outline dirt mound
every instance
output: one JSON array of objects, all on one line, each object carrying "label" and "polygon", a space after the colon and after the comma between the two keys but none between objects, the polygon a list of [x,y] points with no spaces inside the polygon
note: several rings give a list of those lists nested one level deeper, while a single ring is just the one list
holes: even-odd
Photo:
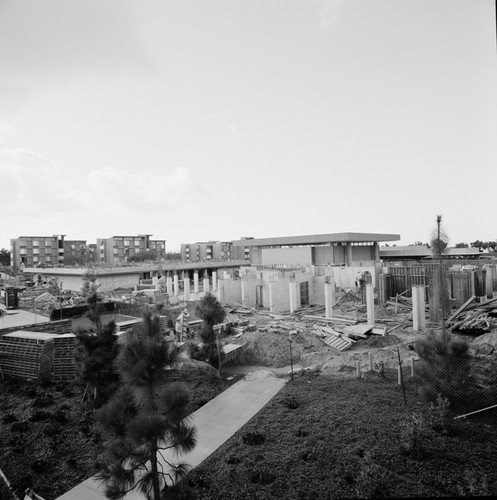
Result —
[{"label": "dirt mound", "polygon": [[[278,368],[290,365],[290,351],[289,336],[287,332],[259,331],[248,332],[243,335],[242,341],[244,345],[244,362],[248,364],[259,365]],[[325,345],[316,335],[307,331],[301,331],[293,334],[292,349],[292,353],[293,363],[298,362],[304,352],[309,352],[314,350],[323,348]]]},{"label": "dirt mound", "polygon": [[393,335],[387,335],[383,336],[371,335],[367,340],[361,341],[361,347],[365,347],[380,348],[392,345],[398,344],[402,341],[399,338]]},{"label": "dirt mound", "polygon": [[494,350],[497,350],[497,332],[493,331],[480,336],[475,339],[474,340],[471,344],[471,346],[475,347],[479,345],[486,344],[488,344],[494,347]]}]

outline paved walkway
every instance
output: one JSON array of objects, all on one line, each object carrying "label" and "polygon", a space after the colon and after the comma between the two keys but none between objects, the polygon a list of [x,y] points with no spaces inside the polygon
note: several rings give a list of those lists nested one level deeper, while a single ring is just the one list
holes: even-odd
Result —
[{"label": "paved walkway", "polygon": [[[192,423],[197,429],[197,445],[191,453],[180,456],[178,460],[170,454],[165,458],[174,462],[183,461],[189,464],[192,468],[197,466],[211,454],[245,424],[275,396],[286,383],[286,379],[278,378],[268,371],[257,371],[249,374],[242,380],[232,386],[191,415]],[[56,500],[105,500],[102,483],[92,477],[61,496]],[[133,491],[125,496],[125,500],[143,500],[143,496],[137,492]]]}]

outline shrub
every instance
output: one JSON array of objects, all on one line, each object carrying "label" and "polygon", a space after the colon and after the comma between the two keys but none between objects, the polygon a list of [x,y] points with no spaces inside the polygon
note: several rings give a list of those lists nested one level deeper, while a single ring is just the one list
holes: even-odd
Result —
[{"label": "shrub", "polygon": [[429,456],[431,449],[430,445],[433,432],[422,413],[414,413],[410,415],[409,419],[401,424],[400,429],[400,446],[403,453],[416,460],[420,460]]},{"label": "shrub", "polygon": [[386,498],[390,496],[389,473],[380,466],[373,462],[370,454],[366,453],[364,458],[364,462],[358,474],[356,481],[356,493],[358,498]]},{"label": "shrub", "polygon": [[21,422],[16,422],[12,423],[11,428],[12,432],[17,432],[21,433],[26,432],[29,430],[29,422],[27,421],[19,421]]},{"label": "shrub", "polygon": [[426,337],[417,341],[414,349],[421,359],[417,368],[417,376],[420,394],[425,401],[435,403],[440,395],[449,402],[453,409],[464,409],[471,408],[478,399],[477,395],[481,392],[478,388],[474,378],[470,374],[470,360],[468,343],[461,339],[453,338],[446,340],[432,331],[428,331]]},{"label": "shrub", "polygon": [[34,400],[32,404],[35,407],[44,407],[51,406],[54,402],[53,398],[54,397],[49,394],[45,395],[41,395],[37,397]]},{"label": "shrub", "polygon": [[52,417],[52,413],[48,411],[44,410],[36,410],[32,415],[30,418],[30,422],[35,422],[47,420],[51,417]]},{"label": "shrub", "polygon": [[454,427],[454,421],[451,417],[450,408],[450,404],[448,399],[439,394],[436,403],[431,402],[425,411],[427,422],[431,429],[441,434],[446,435],[450,434]]},{"label": "shrub", "polygon": [[293,396],[288,396],[282,400],[282,404],[289,409],[296,409],[300,406],[299,402],[296,398],[296,397],[292,395]]},{"label": "shrub", "polygon": [[244,444],[253,445],[260,445],[264,443],[265,441],[265,436],[262,434],[256,431],[248,431],[242,436],[242,440]]},{"label": "shrub", "polygon": [[11,413],[7,413],[7,414],[3,416],[3,423],[8,424],[17,421],[17,417],[15,414]]},{"label": "shrub", "polygon": [[476,468],[466,469],[464,472],[463,481],[464,479],[464,484],[458,487],[460,497],[461,496],[489,496],[488,481],[486,474],[479,466],[474,467]]}]

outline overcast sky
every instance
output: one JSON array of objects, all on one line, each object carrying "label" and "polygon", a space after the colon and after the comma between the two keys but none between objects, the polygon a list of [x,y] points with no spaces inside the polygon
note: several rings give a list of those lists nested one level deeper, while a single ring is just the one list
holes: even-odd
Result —
[{"label": "overcast sky", "polygon": [[166,239],[168,250],[178,250],[181,242],[348,232],[400,233],[402,245],[430,239],[437,214],[441,214],[451,243],[496,239],[497,133],[497,68],[494,0],[0,0],[0,247],[10,248],[10,239],[25,235],[65,234],[67,239],[85,239],[90,243],[101,237],[150,233],[157,239]]}]

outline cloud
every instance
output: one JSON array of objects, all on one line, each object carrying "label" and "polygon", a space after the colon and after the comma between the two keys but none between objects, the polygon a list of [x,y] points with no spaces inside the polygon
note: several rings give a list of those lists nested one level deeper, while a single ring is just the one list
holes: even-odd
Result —
[{"label": "cloud", "polygon": [[107,167],[99,170],[92,170],[87,176],[87,188],[82,194],[78,195],[79,201],[87,205],[98,203],[110,210],[117,211],[140,211],[144,209],[170,208],[184,204],[194,203],[196,198],[202,195],[202,190],[187,168],[181,167],[168,174],[161,173],[157,174],[150,171],[129,172],[115,167]]},{"label": "cloud", "polygon": [[148,210],[167,209],[195,205],[205,192],[186,167],[177,168],[170,173],[156,173],[146,170],[132,172],[113,167],[91,170],[81,184],[67,169],[63,170],[57,167],[40,155],[25,149],[0,149],[0,168],[2,212],[14,215],[35,217],[53,214],[82,212],[86,214],[113,213],[144,213]]},{"label": "cloud", "polygon": [[8,213],[37,214],[70,209],[72,205],[69,202],[70,195],[64,188],[61,171],[43,157],[29,150],[20,148],[16,149],[0,149],[0,170],[2,205],[2,211]]},{"label": "cloud", "polygon": [[344,0],[317,0],[320,5],[319,17],[318,28],[325,29],[330,26],[334,24],[338,21],[339,15],[339,10]]}]

